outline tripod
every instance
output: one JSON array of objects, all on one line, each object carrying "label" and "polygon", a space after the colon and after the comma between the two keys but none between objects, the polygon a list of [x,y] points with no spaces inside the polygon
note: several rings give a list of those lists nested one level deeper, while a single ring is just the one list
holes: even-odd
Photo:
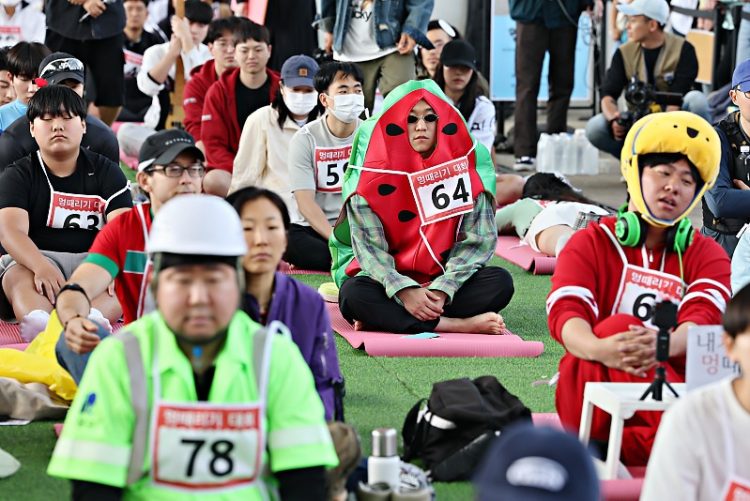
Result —
[{"label": "tripod", "polygon": [[655,370],[655,378],[640,398],[640,400],[645,400],[650,395],[657,401],[661,401],[663,393],[663,386],[666,386],[676,398],[680,397],[671,385],[666,379],[666,372],[662,363],[660,363]]},{"label": "tripod", "polygon": [[656,305],[654,309],[653,320],[654,325],[658,328],[656,347],[656,358],[658,362],[658,366],[655,370],[655,376],[653,381],[640,398],[641,402],[651,395],[655,401],[662,401],[664,384],[668,388],[675,397],[679,398],[678,394],[666,379],[666,372],[664,364],[669,358],[669,347],[670,335],[669,330],[675,326],[677,321],[677,305],[668,301],[662,301]]}]

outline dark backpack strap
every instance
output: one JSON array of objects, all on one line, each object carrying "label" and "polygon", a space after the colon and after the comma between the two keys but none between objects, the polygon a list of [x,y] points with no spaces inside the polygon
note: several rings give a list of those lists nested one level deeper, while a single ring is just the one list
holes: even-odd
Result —
[{"label": "dark backpack strap", "polygon": [[410,410],[405,418],[402,432],[402,436],[404,445],[404,451],[403,460],[407,462],[419,456],[419,451],[422,449],[424,437],[424,422],[419,420],[419,416],[422,405],[425,403],[426,399],[420,399]]}]

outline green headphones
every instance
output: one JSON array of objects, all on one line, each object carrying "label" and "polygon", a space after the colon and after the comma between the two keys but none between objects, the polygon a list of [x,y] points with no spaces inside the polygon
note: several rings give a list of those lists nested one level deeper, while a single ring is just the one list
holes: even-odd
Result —
[{"label": "green headphones", "polygon": [[[618,211],[615,227],[615,234],[620,244],[630,247],[636,247],[643,244],[646,237],[648,225],[637,212],[626,211],[628,205],[623,205]],[[666,239],[666,248],[683,255],[693,240],[694,232],[691,222],[688,218],[684,218],[667,230]]]}]

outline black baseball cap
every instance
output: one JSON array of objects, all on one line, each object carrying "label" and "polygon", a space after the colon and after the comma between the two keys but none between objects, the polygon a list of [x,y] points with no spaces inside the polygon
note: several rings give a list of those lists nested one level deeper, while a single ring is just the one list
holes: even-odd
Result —
[{"label": "black baseball cap", "polygon": [[196,147],[193,137],[188,133],[179,129],[166,129],[158,132],[148,137],[140,148],[138,171],[141,172],[152,165],[166,165],[170,163],[180,154],[184,152],[189,152],[193,154],[203,162],[204,156],[200,149]]},{"label": "black baseball cap", "polygon": [[54,52],[43,59],[39,66],[38,74],[40,78],[46,80],[48,85],[56,85],[65,80],[71,79],[81,83],[85,83],[85,71],[84,64],[74,56],[68,53],[62,52]]},{"label": "black baseball cap", "polygon": [[475,71],[477,70],[476,53],[473,47],[468,42],[458,39],[460,40],[453,40],[443,47],[440,58],[440,62],[445,66],[451,67],[456,66],[462,66],[470,68]]}]

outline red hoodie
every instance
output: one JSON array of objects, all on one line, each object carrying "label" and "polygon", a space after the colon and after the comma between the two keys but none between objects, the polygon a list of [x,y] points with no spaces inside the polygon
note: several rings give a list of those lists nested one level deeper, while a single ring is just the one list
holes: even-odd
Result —
[{"label": "red hoodie", "polygon": [[[239,78],[240,68],[235,68],[224,72],[218,80],[208,90],[202,112],[202,125],[201,136],[205,149],[209,169],[221,169],[231,173],[233,169],[233,164],[237,151],[242,127],[238,122],[236,103],[236,85]],[[265,69],[270,82],[269,105],[273,100],[281,83],[279,74],[269,69]]]},{"label": "red hoodie", "polygon": [[194,139],[197,142],[201,140],[201,119],[204,102],[207,93],[212,84],[218,81],[214,60],[212,59],[197,67],[191,71],[191,77],[185,85],[183,96],[184,126],[186,130]]}]

